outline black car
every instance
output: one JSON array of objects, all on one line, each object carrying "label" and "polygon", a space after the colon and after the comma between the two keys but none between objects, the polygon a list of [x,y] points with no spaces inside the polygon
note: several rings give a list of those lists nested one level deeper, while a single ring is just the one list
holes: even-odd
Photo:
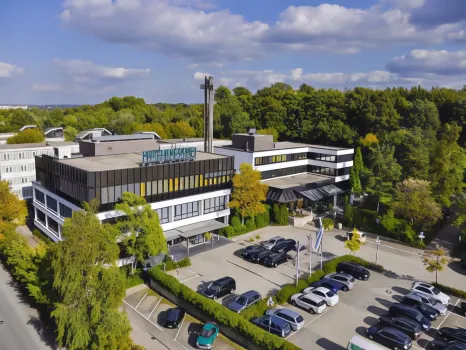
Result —
[{"label": "black car", "polygon": [[342,262],[337,265],[336,271],[339,273],[344,273],[348,274],[357,279],[361,280],[365,280],[367,281],[370,277],[370,271],[365,268],[357,264],[350,262]]},{"label": "black car", "polygon": [[220,298],[226,295],[231,293],[236,290],[236,283],[234,279],[230,277],[224,277],[213,282],[205,289],[201,292],[204,296],[215,300],[215,299]]},{"label": "black car", "polygon": [[447,342],[439,340],[435,340],[430,343],[430,347],[433,349],[450,350],[466,350],[466,343],[461,342],[457,341],[453,341]]},{"label": "black car", "polygon": [[370,339],[391,349],[410,349],[412,345],[410,337],[401,331],[392,327],[385,327],[378,325],[371,327],[367,330],[367,335]]},{"label": "black car", "polygon": [[260,252],[266,250],[265,247],[252,245],[245,248],[242,253],[242,257],[247,260],[251,260],[251,257],[254,256],[255,253]]},{"label": "black car", "polygon": [[280,253],[274,253],[265,257],[264,260],[263,265],[265,266],[272,267],[276,267],[281,264],[286,263],[288,259],[288,257],[286,254]]},{"label": "black car", "polygon": [[466,269],[466,257],[464,258],[462,258],[460,262],[460,267],[463,267],[461,268]]},{"label": "black car", "polygon": [[284,241],[280,243],[279,243],[272,248],[272,251],[276,253],[287,253],[292,250],[295,249],[296,245],[296,241],[292,239],[288,239]]},{"label": "black car", "polygon": [[460,307],[460,313],[465,316],[466,316],[466,302],[461,302]]},{"label": "black car", "polygon": [[403,305],[404,304],[412,307],[420,312],[431,320],[436,320],[440,313],[437,310],[430,306],[422,302],[420,297],[418,301],[417,299],[404,297],[402,300]]},{"label": "black car", "polygon": [[445,340],[450,341],[456,340],[457,341],[462,342],[466,342],[466,329],[462,328],[443,327],[439,329],[438,330],[438,335]]},{"label": "black car", "polygon": [[185,310],[179,307],[175,307],[177,308],[171,308],[167,310],[167,315],[164,322],[163,326],[167,328],[178,328],[179,325],[183,319],[185,315]]},{"label": "black car", "polygon": [[263,249],[265,250],[255,252],[250,254],[249,256],[249,260],[255,263],[263,263],[264,258],[273,253],[273,252],[267,249]]},{"label": "black car", "polygon": [[250,322],[263,329],[273,334],[275,334],[283,338],[287,336],[291,333],[291,328],[290,324],[286,321],[282,319],[272,315],[265,315],[261,317],[256,317],[251,319]]},{"label": "black car", "polygon": [[394,303],[390,308],[388,314],[392,317],[406,317],[411,319],[419,323],[422,328],[424,332],[427,331],[431,328],[431,324],[430,320],[417,310],[407,305],[399,303]]},{"label": "black car", "polygon": [[422,327],[415,321],[406,317],[392,317],[382,316],[377,320],[381,326],[388,327],[396,328],[405,333],[411,337],[411,339],[417,339],[421,335],[422,331]]}]

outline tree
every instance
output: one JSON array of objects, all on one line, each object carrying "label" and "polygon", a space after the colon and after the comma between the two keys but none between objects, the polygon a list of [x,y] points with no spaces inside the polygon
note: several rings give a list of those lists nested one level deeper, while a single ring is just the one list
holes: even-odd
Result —
[{"label": "tree", "polygon": [[0,230],[3,225],[7,225],[11,223],[20,224],[24,223],[25,219],[27,215],[27,209],[25,201],[21,200],[15,195],[10,191],[10,187],[8,181],[0,181]]},{"label": "tree", "polygon": [[35,129],[27,129],[23,131],[22,131],[15,135],[8,138],[7,140],[7,144],[12,144],[39,143],[44,141],[45,137],[39,130]]},{"label": "tree", "polygon": [[61,347],[66,344],[67,349],[73,350],[84,349],[126,349],[130,347],[129,333],[131,328],[125,313],[119,310],[124,296],[126,283],[124,275],[115,264],[119,255],[115,230],[109,225],[102,225],[95,214],[96,203],[85,203],[85,211],[74,212],[72,218],[65,220],[62,232],[64,240],[53,245],[51,249],[51,268],[53,276],[53,289],[56,294],[51,315],[57,326],[57,339]]},{"label": "tree", "polygon": [[445,265],[450,261],[445,255],[445,251],[437,245],[436,249],[426,251],[424,255],[423,261],[426,266],[426,270],[432,273],[435,272],[436,278],[436,283],[438,283],[438,272],[443,270]]},{"label": "tree", "polygon": [[242,218],[242,225],[244,225],[244,217],[253,217],[264,212],[267,209],[263,203],[266,199],[268,188],[266,184],[261,183],[261,176],[260,172],[253,169],[251,164],[244,163],[240,165],[240,173],[233,176],[233,188],[232,199],[228,204],[229,207],[237,210]]},{"label": "tree", "polygon": [[273,141],[276,142],[278,141],[279,134],[275,129],[271,128],[266,128],[268,129],[261,129],[257,130],[257,134],[268,135],[273,135]]},{"label": "tree", "polygon": [[179,121],[175,123],[170,123],[168,127],[172,137],[177,138],[188,138],[195,137],[196,133],[194,129],[190,126],[188,122],[183,121]]},{"label": "tree", "polygon": [[379,141],[376,135],[372,133],[368,133],[364,138],[360,137],[359,141],[362,146],[365,147],[373,147],[371,146],[376,145],[380,142]]},{"label": "tree", "polygon": [[354,227],[353,232],[351,239],[347,239],[344,244],[345,248],[349,249],[352,255],[354,255],[356,251],[358,251],[360,248],[361,243],[360,242],[360,235],[357,229],[355,228]]},{"label": "tree", "polygon": [[356,194],[360,194],[362,192],[362,188],[360,179],[358,173],[353,165],[350,170],[350,187],[352,192]]},{"label": "tree", "polygon": [[211,232],[206,232],[204,235],[205,240],[211,240],[211,243],[213,249],[213,236]]},{"label": "tree", "polygon": [[166,241],[161,227],[157,213],[149,206],[144,198],[133,193],[128,192],[124,192],[122,196],[121,203],[115,204],[115,210],[124,212],[125,216],[120,218],[116,225],[121,235],[121,240],[127,253],[133,257],[133,262],[131,265],[133,274],[138,262],[142,263],[150,257],[162,252],[167,252],[167,246]]},{"label": "tree", "polygon": [[64,135],[65,141],[74,141],[76,137],[77,133],[78,135],[78,130],[71,126],[69,126],[64,129]]},{"label": "tree", "polygon": [[436,203],[430,189],[429,182],[424,180],[407,179],[397,184],[395,190],[395,202],[392,203],[396,213],[399,217],[403,217],[410,220],[412,226],[414,224],[420,228],[425,229],[430,227],[436,223],[440,219],[442,215],[440,206]]}]

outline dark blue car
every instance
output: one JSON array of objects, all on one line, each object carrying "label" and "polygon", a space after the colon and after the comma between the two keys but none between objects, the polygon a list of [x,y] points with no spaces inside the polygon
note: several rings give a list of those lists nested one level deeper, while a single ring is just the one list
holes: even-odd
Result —
[{"label": "dark blue car", "polygon": [[322,278],[321,280],[312,284],[313,287],[324,287],[328,289],[334,293],[338,293],[338,291],[345,289],[345,285],[344,284],[334,280],[326,278]]},{"label": "dark blue car", "polygon": [[257,326],[273,334],[275,334],[283,338],[287,336],[291,333],[291,328],[290,324],[286,321],[282,319],[272,315],[263,315],[265,316],[252,318],[250,321]]},{"label": "dark blue car", "polygon": [[367,330],[367,336],[372,340],[391,349],[410,349],[412,346],[412,342],[409,336],[403,332],[397,329],[390,327],[385,327],[378,325],[371,327]]}]

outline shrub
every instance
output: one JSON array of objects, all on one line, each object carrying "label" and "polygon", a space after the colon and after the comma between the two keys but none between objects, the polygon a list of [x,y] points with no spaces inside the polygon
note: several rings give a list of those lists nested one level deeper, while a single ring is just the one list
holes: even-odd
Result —
[{"label": "shrub", "polygon": [[283,226],[288,225],[288,216],[289,216],[288,212],[288,208],[284,205],[282,205],[274,204],[273,211],[273,219],[276,224],[279,225]]},{"label": "shrub", "polygon": [[254,219],[255,218],[251,218],[246,221],[246,225],[245,225],[248,232],[256,230],[256,225]]},{"label": "shrub", "polygon": [[208,316],[214,318],[219,324],[236,330],[254,342],[260,348],[269,350],[276,349],[296,350],[300,348],[287,341],[269,333],[262,329],[250,323],[248,319],[239,314],[233,312],[222,305],[199,294],[182,284],[174,277],[168,275],[159,269],[154,268],[149,271],[149,274],[154,281],[170,291],[171,293],[198,308]]},{"label": "shrub", "polygon": [[248,232],[248,230],[247,226],[240,226],[242,225],[235,227],[234,226],[235,236],[244,234]]},{"label": "shrub", "polygon": [[232,226],[228,226],[223,228],[222,228],[219,233],[225,237],[227,238],[231,238],[231,237],[235,236],[235,231],[233,227]]},{"label": "shrub", "polygon": [[[177,262],[173,261],[173,259],[169,256],[167,255],[164,261],[165,265],[165,270],[168,271],[175,270],[175,269],[184,267],[191,266],[191,262],[189,257],[185,257],[185,258]],[[163,268],[163,265],[162,265],[157,266]]]},{"label": "shrub", "polygon": [[330,218],[323,218],[322,221],[322,223],[324,230],[329,230],[333,228],[334,227],[334,223],[332,219]]},{"label": "shrub", "polygon": [[[263,316],[268,309],[267,302],[268,298],[266,296],[265,298],[261,300],[257,303],[247,308],[241,312],[241,315],[248,320],[254,317],[258,317]],[[277,304],[278,303],[275,297],[271,297],[275,304]]]},{"label": "shrub", "polygon": [[345,226],[352,227],[353,225],[353,208],[349,203],[345,202],[344,211],[343,223]]},{"label": "shrub", "polygon": [[238,216],[233,216],[231,219],[231,226],[235,228],[235,231],[237,227],[242,227],[240,218],[236,217]]},{"label": "shrub", "polygon": [[270,218],[269,209],[268,209],[263,213],[258,215],[255,219],[256,227],[258,228],[262,228],[268,226],[270,223]]},{"label": "shrub", "polygon": [[261,236],[260,235],[257,235],[256,234],[255,239],[260,240],[261,238]]},{"label": "shrub", "polygon": [[133,287],[143,284],[144,284],[143,275],[143,274],[142,270],[139,269],[135,270],[133,275],[130,274],[130,269],[126,269],[126,287],[127,289]]}]

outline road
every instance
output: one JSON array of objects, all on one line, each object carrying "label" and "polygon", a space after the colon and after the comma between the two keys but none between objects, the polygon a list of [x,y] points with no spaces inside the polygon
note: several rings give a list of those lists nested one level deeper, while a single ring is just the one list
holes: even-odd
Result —
[{"label": "road", "polygon": [[19,294],[11,284],[11,277],[1,264],[0,267],[0,348],[3,350],[46,350],[55,348],[46,345],[36,329],[41,329],[41,323],[39,320],[37,311],[31,308],[20,300]]}]

